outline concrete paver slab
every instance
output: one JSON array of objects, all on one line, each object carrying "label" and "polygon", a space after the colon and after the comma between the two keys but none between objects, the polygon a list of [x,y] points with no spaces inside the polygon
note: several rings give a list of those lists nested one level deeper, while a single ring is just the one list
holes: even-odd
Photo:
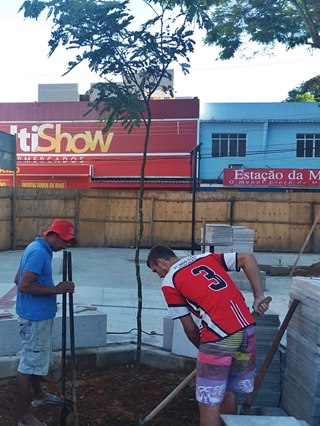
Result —
[{"label": "concrete paver slab", "polygon": [[306,425],[305,421],[301,423],[301,422],[293,417],[273,416],[264,416],[228,415],[221,415],[224,422],[225,426],[299,426]]}]

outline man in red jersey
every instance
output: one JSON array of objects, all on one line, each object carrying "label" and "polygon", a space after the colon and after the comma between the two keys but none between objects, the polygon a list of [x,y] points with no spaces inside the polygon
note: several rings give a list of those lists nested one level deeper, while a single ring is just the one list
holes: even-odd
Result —
[{"label": "man in red jersey", "polygon": [[[250,254],[232,253],[208,253],[186,257],[180,260],[169,247],[159,245],[152,248],[149,253],[147,261],[148,267],[163,279],[162,290],[173,319],[180,319],[188,339],[199,349],[197,362],[196,397],[199,404],[200,418],[200,426],[223,426],[219,413],[233,414],[237,413],[236,393],[249,393],[253,391],[255,368],[255,322],[246,304],[242,294],[233,282],[227,272],[243,269],[251,285],[254,297],[253,308],[256,313],[261,315],[268,309],[268,305],[262,301],[265,299],[262,288],[260,269],[254,256]],[[202,320],[199,328],[193,319],[191,313]]]}]

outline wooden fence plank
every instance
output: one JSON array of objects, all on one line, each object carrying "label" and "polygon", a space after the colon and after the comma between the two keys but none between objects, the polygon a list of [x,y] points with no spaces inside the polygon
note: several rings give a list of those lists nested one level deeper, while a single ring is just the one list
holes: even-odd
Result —
[{"label": "wooden fence plank", "polygon": [[[24,188],[16,188],[16,247],[23,247],[36,236],[41,234],[55,218],[69,219],[75,223],[78,236],[81,246],[111,246],[115,247],[134,246],[138,227],[138,191],[82,190],[55,190]],[[223,223],[246,226],[255,230],[255,251],[263,251],[298,252],[311,226],[310,222],[320,207],[320,193],[261,193],[240,192],[224,190],[213,192],[201,192],[196,194],[196,211],[195,232],[196,242],[200,243],[202,223]],[[192,196],[189,192],[169,191],[145,191],[144,206],[144,233],[141,246],[149,246],[162,243],[177,247],[190,248],[191,242]],[[0,188],[0,250],[12,248],[12,188]],[[304,250],[320,250],[320,223],[314,227],[309,243]]]}]

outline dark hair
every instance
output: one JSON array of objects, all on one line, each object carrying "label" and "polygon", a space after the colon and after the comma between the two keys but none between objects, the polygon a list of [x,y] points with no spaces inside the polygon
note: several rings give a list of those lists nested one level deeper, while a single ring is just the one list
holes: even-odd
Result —
[{"label": "dark hair", "polygon": [[148,255],[147,261],[147,265],[150,269],[151,264],[155,264],[158,259],[161,258],[168,260],[176,257],[175,253],[169,247],[160,245],[159,245],[152,247]]}]

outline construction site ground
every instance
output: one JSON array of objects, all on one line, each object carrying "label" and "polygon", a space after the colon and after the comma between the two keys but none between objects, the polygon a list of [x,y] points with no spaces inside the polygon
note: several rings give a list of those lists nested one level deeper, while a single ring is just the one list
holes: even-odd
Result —
[{"label": "construction site ground", "polygon": [[[107,351],[116,345],[134,345],[136,340],[136,331],[137,291],[134,248],[89,248],[77,247],[72,249],[73,263],[73,279],[76,285],[76,291],[74,297],[75,306],[94,305],[102,312],[107,314],[107,344],[101,351]],[[119,366],[119,354],[115,352],[116,362],[102,372],[96,370],[97,365],[83,362],[77,372],[77,404],[79,415],[79,425],[133,425],[134,408],[133,371],[132,362],[125,362]],[[160,290],[161,280],[147,268],[145,263],[148,250],[142,249],[140,254],[143,289],[142,336],[143,347],[152,352],[161,351],[163,344],[163,319],[167,314],[167,309]],[[157,364],[141,368],[141,405],[140,409],[142,418],[146,415],[168,395],[186,376],[189,372],[177,367],[174,361],[171,369],[167,366],[171,361],[161,356],[148,356]],[[263,271],[270,265],[272,270],[267,271],[265,294],[273,297],[271,307],[272,311],[279,314],[280,322],[284,317],[288,308],[290,288],[293,278],[288,274],[298,257],[298,253],[259,253],[254,253]],[[191,383],[164,409],[154,419],[152,424],[165,426],[194,425],[198,424],[198,414],[197,405],[194,399],[194,389]],[[12,295],[13,281],[22,251],[1,251],[0,258],[2,272],[0,280],[0,313],[15,313],[15,307],[8,302],[15,300]],[[17,425],[17,407],[15,378],[1,380],[0,394],[0,425]],[[37,410],[38,417],[47,421],[50,426],[59,424],[59,406],[49,406]],[[305,271],[319,261],[319,254],[302,254],[295,269]],[[14,376],[15,357],[0,357],[0,377],[4,377],[3,370],[8,371],[8,376]],[[264,415],[283,416],[283,422],[292,419],[278,407],[269,407],[264,410]],[[60,384],[49,383],[48,390],[60,394]],[[57,266],[54,270],[55,282],[61,281],[61,272]],[[248,291],[243,291],[249,306],[252,302],[252,294]],[[179,258],[190,254],[188,250],[176,250]],[[93,356],[89,349],[80,353],[83,358]],[[112,350],[107,357],[112,364]],[[239,426],[244,420],[239,416]],[[277,272],[274,268],[278,268],[278,275],[270,275]],[[285,347],[286,342],[284,338],[281,344]]]}]

